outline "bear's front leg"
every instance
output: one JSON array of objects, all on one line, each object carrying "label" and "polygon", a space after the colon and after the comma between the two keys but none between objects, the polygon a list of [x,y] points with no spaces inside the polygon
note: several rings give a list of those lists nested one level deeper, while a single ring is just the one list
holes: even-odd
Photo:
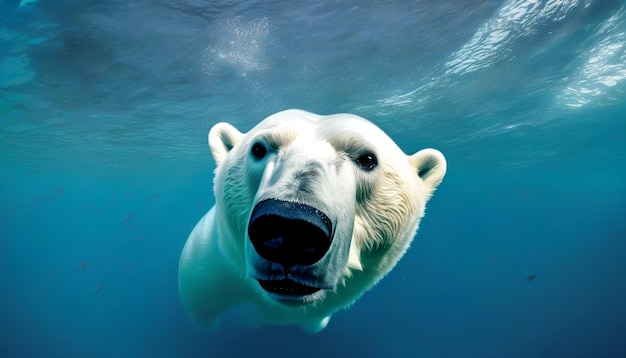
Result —
[{"label": "bear's front leg", "polygon": [[214,331],[218,326],[218,316],[229,308],[243,301],[243,289],[240,277],[229,267],[217,245],[217,232],[214,220],[214,209],[211,209],[197,224],[186,242],[180,258],[178,274],[179,286],[179,292],[183,305],[198,326]]}]

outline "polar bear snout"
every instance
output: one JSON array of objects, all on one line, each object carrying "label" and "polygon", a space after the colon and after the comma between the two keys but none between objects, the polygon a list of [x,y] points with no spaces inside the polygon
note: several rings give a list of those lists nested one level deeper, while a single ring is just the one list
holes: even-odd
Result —
[{"label": "polar bear snout", "polygon": [[255,250],[260,257],[270,262],[280,264],[286,270],[294,266],[309,266],[318,262],[328,251],[332,242],[332,222],[326,214],[315,208],[305,204],[274,199],[267,199],[258,203],[253,209],[248,228],[248,236]]}]

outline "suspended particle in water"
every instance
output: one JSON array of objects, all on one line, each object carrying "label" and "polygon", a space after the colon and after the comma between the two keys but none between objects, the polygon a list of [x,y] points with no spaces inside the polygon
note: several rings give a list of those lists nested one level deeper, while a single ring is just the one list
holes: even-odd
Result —
[{"label": "suspended particle in water", "polygon": [[133,219],[135,215],[134,213],[131,213],[127,215],[123,218],[123,222],[127,223],[128,222],[132,219]]}]

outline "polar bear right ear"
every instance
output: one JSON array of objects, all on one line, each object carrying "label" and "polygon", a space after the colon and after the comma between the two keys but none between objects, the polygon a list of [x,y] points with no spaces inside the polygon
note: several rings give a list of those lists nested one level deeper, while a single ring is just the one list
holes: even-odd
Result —
[{"label": "polar bear right ear", "polygon": [[221,122],[214,125],[209,132],[208,137],[208,144],[215,162],[218,167],[221,164],[230,150],[240,142],[244,135],[229,123]]},{"label": "polar bear right ear", "polygon": [[425,185],[426,185],[427,195],[431,195],[434,190],[440,183],[445,175],[447,168],[447,164],[445,158],[442,153],[434,149],[429,148],[421,150],[409,157],[409,161]]}]

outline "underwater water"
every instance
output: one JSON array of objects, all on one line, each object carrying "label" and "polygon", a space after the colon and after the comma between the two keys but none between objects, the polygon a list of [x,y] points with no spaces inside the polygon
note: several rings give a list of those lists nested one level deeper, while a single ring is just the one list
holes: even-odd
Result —
[{"label": "underwater water", "polygon": [[[626,3],[618,0],[579,0],[259,1],[143,0],[133,1],[20,0],[0,2],[0,352],[4,357],[626,357]],[[213,164],[205,138],[213,123],[228,121],[244,132],[273,112],[295,107],[321,114],[348,112],[368,118],[388,133],[407,154],[429,146],[441,150],[448,160],[448,173],[435,194],[408,253],[385,279],[347,310],[335,314],[326,329],[314,336],[293,327],[243,328],[232,312],[224,315],[219,332],[207,333],[195,327],[184,311],[177,294],[177,263],[185,240],[199,218],[213,205]]]}]

